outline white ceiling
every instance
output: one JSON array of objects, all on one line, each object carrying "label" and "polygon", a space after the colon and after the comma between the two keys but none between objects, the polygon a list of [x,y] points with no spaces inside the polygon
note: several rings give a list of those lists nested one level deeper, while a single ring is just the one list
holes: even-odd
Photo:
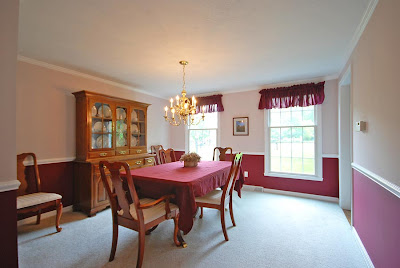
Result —
[{"label": "white ceiling", "polygon": [[334,75],[342,70],[351,47],[351,41],[371,0],[192,0],[147,1],[138,0],[20,0],[19,55],[61,66],[122,83],[165,97],[178,94],[182,86],[182,70],[177,61],[184,59],[189,61],[187,68],[187,88],[189,95],[195,93],[220,92],[253,88],[259,89],[268,84]]}]

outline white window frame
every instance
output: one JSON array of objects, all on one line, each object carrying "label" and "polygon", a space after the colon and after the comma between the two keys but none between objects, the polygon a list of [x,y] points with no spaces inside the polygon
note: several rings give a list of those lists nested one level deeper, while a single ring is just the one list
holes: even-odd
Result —
[{"label": "white window frame", "polygon": [[[189,126],[186,125],[185,128],[185,152],[188,153],[189,151],[189,136],[190,130]],[[216,130],[217,134],[217,147],[220,146],[220,112],[216,112],[217,114],[217,126]],[[207,113],[205,113],[205,119],[203,120],[207,120]],[[216,128],[207,128],[205,129],[202,130],[213,129],[213,130]]]},{"label": "white window frame", "polygon": [[264,112],[264,116],[265,150],[264,165],[265,167],[264,172],[264,176],[272,177],[276,177],[296,179],[316,181],[323,181],[322,172],[322,117],[322,113],[320,105],[314,105],[314,115],[316,124],[315,129],[315,175],[311,175],[292,173],[278,172],[274,172],[270,171],[270,126],[270,110],[265,108]]}]

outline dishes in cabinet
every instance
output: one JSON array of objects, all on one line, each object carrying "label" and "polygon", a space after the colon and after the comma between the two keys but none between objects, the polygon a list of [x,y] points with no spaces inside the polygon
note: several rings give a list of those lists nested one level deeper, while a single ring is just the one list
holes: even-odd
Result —
[{"label": "dishes in cabinet", "polygon": [[116,144],[117,147],[123,147],[127,145],[126,138],[123,136],[121,136],[117,135]]},{"label": "dishes in cabinet", "polygon": [[135,124],[131,124],[131,132],[134,133],[138,133],[139,131],[138,126]]},{"label": "dishes in cabinet", "polygon": [[101,116],[106,118],[110,118],[112,117],[112,113],[110,107],[106,105],[101,105],[103,106],[99,107],[98,112],[98,114],[101,118]]},{"label": "dishes in cabinet", "polygon": [[119,123],[118,125],[117,123],[117,132],[125,132],[127,129],[127,124],[123,123]]},{"label": "dishes in cabinet", "polygon": [[98,116],[97,115],[97,109],[95,105],[93,105],[91,109],[91,111],[92,117]]},{"label": "dishes in cabinet", "polygon": [[134,110],[132,110],[131,115],[131,121],[133,122],[137,122],[138,121],[138,117],[136,111]]},{"label": "dishes in cabinet", "polygon": [[117,120],[125,120],[126,118],[126,113],[125,109],[121,108],[117,108],[116,110],[116,114]]},{"label": "dishes in cabinet", "polygon": [[130,146],[133,147],[137,146],[137,142],[138,142],[137,138],[133,136],[131,136]]},{"label": "dishes in cabinet", "polygon": [[106,135],[103,135],[99,136],[96,140],[96,144],[97,148],[111,148],[111,143],[109,137]]},{"label": "dishes in cabinet", "polygon": [[93,125],[92,132],[97,133],[104,131],[105,133],[106,129],[104,125],[103,125],[101,121],[100,121],[98,122],[97,122]]}]

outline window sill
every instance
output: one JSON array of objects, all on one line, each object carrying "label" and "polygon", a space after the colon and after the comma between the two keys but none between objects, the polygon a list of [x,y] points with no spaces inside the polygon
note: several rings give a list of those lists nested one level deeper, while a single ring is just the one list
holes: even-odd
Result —
[{"label": "window sill", "polygon": [[315,181],[323,181],[323,178],[321,177],[310,175],[295,174],[289,173],[281,173],[267,172],[263,174],[265,175],[264,176],[272,177],[276,177],[294,179],[304,180]]}]

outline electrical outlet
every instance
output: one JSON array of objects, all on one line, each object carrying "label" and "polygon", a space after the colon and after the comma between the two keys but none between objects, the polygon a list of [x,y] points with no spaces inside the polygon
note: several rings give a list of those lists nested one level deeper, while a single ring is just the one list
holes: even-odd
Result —
[{"label": "electrical outlet", "polygon": [[247,179],[248,175],[248,171],[244,171],[244,177],[246,177]]}]

